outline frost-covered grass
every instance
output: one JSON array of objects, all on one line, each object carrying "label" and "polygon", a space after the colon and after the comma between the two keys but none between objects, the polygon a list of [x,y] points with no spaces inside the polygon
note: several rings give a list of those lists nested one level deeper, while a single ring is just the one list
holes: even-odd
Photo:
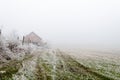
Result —
[{"label": "frost-covered grass", "polygon": [[[70,51],[63,51],[59,50],[45,49],[44,50],[40,49],[34,49],[31,54],[27,54],[25,58],[23,60],[19,62],[15,62],[13,61],[14,66],[13,65],[8,65],[8,67],[14,67],[15,67],[15,70],[13,69],[11,69],[7,71],[7,69],[0,68],[0,71],[4,72],[0,74],[1,79],[4,80],[116,80],[114,79],[118,80],[120,79],[119,72],[119,62],[116,60],[119,60],[119,58],[117,55],[116,58],[114,58],[115,56],[110,55],[112,54],[106,54],[100,55],[102,54],[97,54],[94,52],[90,53],[89,51],[87,52],[82,51],[79,53],[78,51],[78,53]],[[8,74],[4,74],[7,72],[6,71],[10,73],[10,77]],[[18,65],[21,66],[16,68],[16,67]],[[10,63],[12,64],[12,62]]]},{"label": "frost-covered grass", "polygon": [[86,51],[84,50],[82,51],[83,50],[75,52],[73,51],[74,52],[69,52],[69,54],[74,55],[74,59],[77,59],[78,62],[94,71],[105,76],[112,78],[116,80],[120,80],[120,57],[119,53],[117,54],[113,52],[113,53],[106,52],[92,51]]},{"label": "frost-covered grass", "polygon": [[[27,56],[29,55],[25,56],[24,59],[20,60],[11,60],[6,63],[1,64],[0,67],[0,80],[14,80],[12,78],[14,74],[16,74],[23,65],[22,66],[23,61],[25,61],[32,57],[32,55]],[[2,74],[2,72],[3,72],[3,73]]]}]

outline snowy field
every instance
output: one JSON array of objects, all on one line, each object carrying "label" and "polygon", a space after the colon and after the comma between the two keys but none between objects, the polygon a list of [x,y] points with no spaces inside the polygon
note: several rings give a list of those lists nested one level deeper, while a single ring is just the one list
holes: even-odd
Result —
[{"label": "snowy field", "polygon": [[105,76],[116,80],[120,80],[120,55],[119,50],[108,50],[110,51],[106,50],[86,50],[82,49],[78,50],[79,49],[75,50],[70,50],[66,52],[69,54],[81,64],[100,74]]},{"label": "snowy field", "polygon": [[97,51],[81,50],[68,50],[50,49],[43,49],[45,50],[39,49],[35,49],[29,54],[25,55],[23,59],[10,61],[7,63],[1,65],[3,66],[0,66],[0,80],[120,80],[120,56],[119,54],[115,55],[110,53]]}]

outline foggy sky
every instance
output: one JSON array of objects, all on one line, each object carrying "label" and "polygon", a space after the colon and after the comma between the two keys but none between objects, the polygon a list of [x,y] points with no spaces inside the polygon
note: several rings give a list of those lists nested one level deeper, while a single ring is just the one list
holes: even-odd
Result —
[{"label": "foggy sky", "polygon": [[54,45],[64,45],[69,46],[75,45],[73,46],[86,45],[92,45],[105,46],[110,47],[108,46],[116,47],[120,47],[120,1],[118,0],[0,0],[0,25],[3,25],[3,30],[5,34],[6,34],[13,30],[16,30],[19,35],[25,35],[33,31],[36,33],[45,40]]}]

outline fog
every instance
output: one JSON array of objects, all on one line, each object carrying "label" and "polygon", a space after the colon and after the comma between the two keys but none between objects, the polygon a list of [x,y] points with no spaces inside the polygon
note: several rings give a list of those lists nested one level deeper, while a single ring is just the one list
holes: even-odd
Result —
[{"label": "fog", "polygon": [[0,0],[0,25],[4,27],[2,27],[4,34],[8,34],[13,30],[17,32],[20,36],[28,34],[32,31],[36,33],[45,40],[45,41],[54,46],[75,47],[81,47],[85,46],[89,47],[93,46],[104,47],[110,47],[119,48],[120,46],[120,1],[118,0]]}]

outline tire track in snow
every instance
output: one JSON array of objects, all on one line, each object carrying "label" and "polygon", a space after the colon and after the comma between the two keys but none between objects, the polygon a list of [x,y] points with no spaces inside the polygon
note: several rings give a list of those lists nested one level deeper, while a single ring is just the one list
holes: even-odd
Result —
[{"label": "tire track in snow", "polygon": [[[59,50],[58,51],[61,55],[62,58],[65,62],[70,61],[77,64],[76,66],[78,66],[80,70],[81,68],[83,72],[83,75],[85,71],[85,74],[89,75],[87,74],[92,75],[94,75],[92,76],[97,78],[97,80],[99,79],[100,80],[114,80],[114,79],[103,75],[91,70],[91,69],[81,64],[80,65],[80,61],[79,63],[76,59],[73,58],[69,55]],[[66,62],[66,66],[67,65],[70,67],[71,66],[72,67],[68,62],[68,65]],[[73,69],[74,72],[76,70],[72,68],[74,68],[75,67],[71,68],[72,69]]]},{"label": "tire track in snow", "polygon": [[85,79],[85,76],[93,80],[93,79],[102,80],[100,79],[105,80],[113,80],[113,79],[106,77],[97,73],[93,71],[81,64],[71,57],[65,53],[59,50],[55,50],[49,49],[50,50],[45,50],[41,52],[41,51],[38,50],[38,51],[33,52],[34,56],[28,60],[27,60],[22,63],[23,66],[20,70],[19,68],[18,74],[17,72],[14,76],[13,74],[13,79],[16,80],[67,80],[65,79],[69,80],[78,79],[76,80],[83,79],[80,77],[84,77],[82,78]]},{"label": "tire track in snow", "polygon": [[15,74],[13,76],[13,80],[35,80],[35,76],[34,78],[35,74],[34,76],[35,72],[35,68],[37,60],[37,55],[33,55],[33,57],[27,60],[23,61],[22,66],[21,70],[20,68],[19,71]]}]

